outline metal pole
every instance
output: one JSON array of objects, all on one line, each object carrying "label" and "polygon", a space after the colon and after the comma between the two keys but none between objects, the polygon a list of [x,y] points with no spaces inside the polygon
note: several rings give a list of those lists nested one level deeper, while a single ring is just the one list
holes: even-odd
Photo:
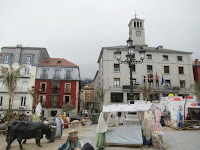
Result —
[{"label": "metal pole", "polygon": [[129,94],[130,100],[130,104],[134,104],[133,95],[134,97],[133,90],[133,80],[132,82],[133,78],[132,77],[133,65],[131,64],[132,58],[130,58],[129,66],[130,70],[130,96]]}]

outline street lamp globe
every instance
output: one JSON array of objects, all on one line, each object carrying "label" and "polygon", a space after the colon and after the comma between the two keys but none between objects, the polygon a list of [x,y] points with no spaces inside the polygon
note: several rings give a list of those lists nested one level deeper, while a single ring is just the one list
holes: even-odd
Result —
[{"label": "street lamp globe", "polygon": [[147,51],[143,50],[140,50],[139,53],[142,60],[145,58],[145,52]]},{"label": "street lamp globe", "polygon": [[127,47],[134,45],[133,44],[133,39],[132,41],[130,37],[127,41]]},{"label": "street lamp globe", "polygon": [[114,53],[117,60],[120,60],[121,58],[121,51],[119,51],[119,49]]},{"label": "street lamp globe", "polygon": [[135,46],[130,46],[128,47],[129,53],[129,54],[133,55],[135,50]]}]

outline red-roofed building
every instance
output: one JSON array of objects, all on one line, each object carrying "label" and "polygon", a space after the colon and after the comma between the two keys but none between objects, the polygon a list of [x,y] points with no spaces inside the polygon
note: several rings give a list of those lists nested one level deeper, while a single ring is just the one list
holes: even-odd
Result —
[{"label": "red-roofed building", "polygon": [[42,62],[38,65],[35,84],[35,89],[37,92],[37,99],[41,104],[43,108],[44,112],[43,112],[45,116],[49,116],[49,114],[54,117],[57,113],[61,115],[63,103],[64,104],[71,101],[74,106],[74,110],[70,111],[70,116],[75,117],[76,117],[77,114],[79,109],[79,103],[80,81],[80,77],[79,66],[76,65],[62,58],[46,58],[42,60]]}]

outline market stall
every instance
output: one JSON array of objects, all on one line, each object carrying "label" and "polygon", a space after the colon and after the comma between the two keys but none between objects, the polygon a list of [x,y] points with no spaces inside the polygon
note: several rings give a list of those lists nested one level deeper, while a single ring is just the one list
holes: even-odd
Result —
[{"label": "market stall", "polygon": [[153,111],[159,108],[157,107],[153,104],[147,103],[149,104],[135,104],[127,105],[129,104],[113,105],[108,105],[103,107],[103,112],[106,113],[114,113],[116,114],[118,112],[124,113],[126,114],[126,118],[124,124],[116,127],[110,127],[112,131],[112,132],[107,131],[105,135],[106,139],[106,144],[109,145],[118,145],[135,146],[139,146],[143,145],[142,131],[141,127],[142,123],[141,121],[138,125],[138,122],[143,120],[141,116],[139,120],[139,115],[146,111]]}]

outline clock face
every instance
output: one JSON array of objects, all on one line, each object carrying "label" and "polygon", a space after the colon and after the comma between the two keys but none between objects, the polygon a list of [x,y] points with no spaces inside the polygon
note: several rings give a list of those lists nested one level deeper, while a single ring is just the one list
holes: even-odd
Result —
[{"label": "clock face", "polygon": [[141,31],[136,31],[136,35],[139,36],[141,36]]}]

